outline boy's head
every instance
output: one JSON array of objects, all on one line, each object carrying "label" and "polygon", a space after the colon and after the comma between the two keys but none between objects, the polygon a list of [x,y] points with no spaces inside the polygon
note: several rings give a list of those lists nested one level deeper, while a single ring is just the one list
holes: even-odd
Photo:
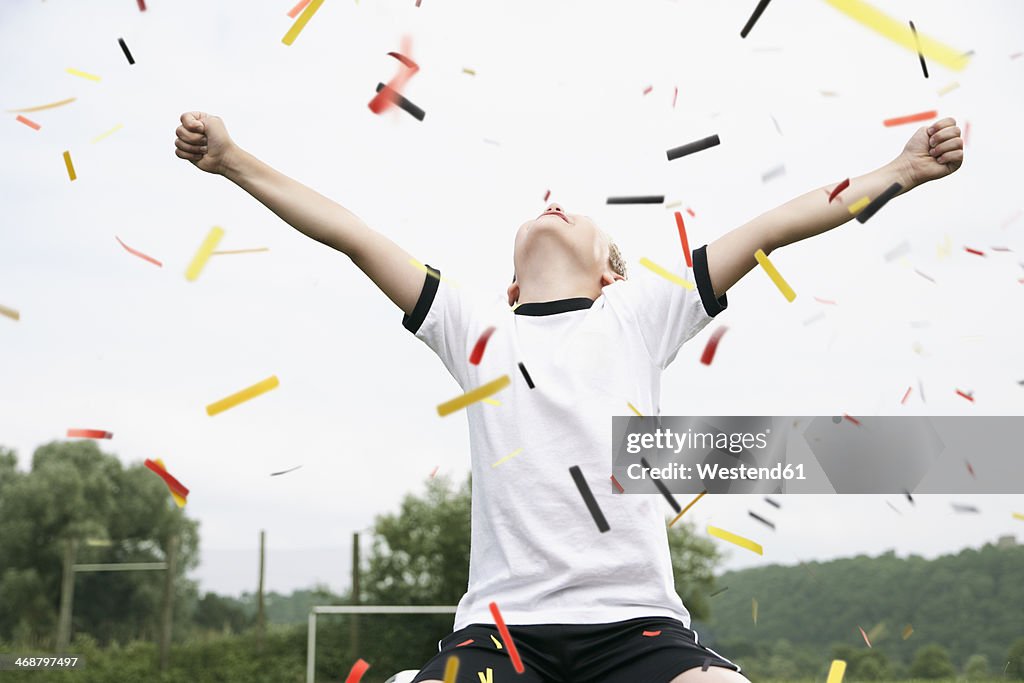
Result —
[{"label": "boy's head", "polygon": [[588,216],[566,213],[560,205],[552,203],[536,218],[525,222],[517,231],[514,248],[515,277],[508,290],[509,304],[513,305],[521,299],[528,301],[547,301],[577,297],[597,298],[602,287],[626,277],[625,263],[617,246]]}]

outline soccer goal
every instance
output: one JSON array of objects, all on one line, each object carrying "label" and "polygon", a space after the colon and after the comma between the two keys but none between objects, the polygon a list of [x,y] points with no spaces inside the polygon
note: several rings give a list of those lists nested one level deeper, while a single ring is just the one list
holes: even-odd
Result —
[{"label": "soccer goal", "polygon": [[311,607],[308,619],[306,683],[315,683],[316,639],[318,614],[341,614],[345,615],[360,614],[455,614],[457,606],[411,606],[407,605],[387,606],[372,605],[368,606],[347,606],[324,605]]}]

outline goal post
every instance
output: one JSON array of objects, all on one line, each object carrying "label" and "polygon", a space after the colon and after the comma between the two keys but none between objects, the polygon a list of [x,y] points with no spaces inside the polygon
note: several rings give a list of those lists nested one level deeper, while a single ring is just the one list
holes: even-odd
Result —
[{"label": "goal post", "polygon": [[316,638],[317,618],[319,614],[456,614],[456,606],[371,605],[342,606],[333,605],[319,605],[311,607],[308,617],[307,650],[307,662],[306,683],[315,683]]}]

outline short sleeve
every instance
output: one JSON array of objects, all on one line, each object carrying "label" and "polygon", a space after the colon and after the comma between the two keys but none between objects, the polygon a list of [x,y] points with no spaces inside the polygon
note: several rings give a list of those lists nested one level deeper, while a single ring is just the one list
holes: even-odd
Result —
[{"label": "short sleeve", "polygon": [[470,307],[458,290],[440,276],[440,271],[426,265],[430,272],[426,274],[421,292],[412,312],[403,317],[403,326],[430,347],[438,356],[455,379],[462,385],[468,352],[467,341],[470,324]]},{"label": "short sleeve", "polygon": [[671,271],[695,286],[690,290],[644,268],[638,269],[627,280],[618,282],[605,288],[605,294],[613,297],[632,312],[653,363],[662,368],[667,367],[674,359],[681,345],[700,332],[709,321],[728,306],[726,294],[716,299],[710,279],[705,245],[692,253],[692,269],[681,257]]}]

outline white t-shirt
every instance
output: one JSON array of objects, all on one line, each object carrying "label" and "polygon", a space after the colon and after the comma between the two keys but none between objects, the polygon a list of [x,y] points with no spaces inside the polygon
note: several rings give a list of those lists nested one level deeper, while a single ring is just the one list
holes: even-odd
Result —
[{"label": "white t-shirt", "polygon": [[[676,617],[689,627],[689,614],[675,591],[666,530],[667,503],[661,495],[614,494],[611,476],[611,416],[631,414],[627,401],[645,415],[659,414],[661,371],[673,360],[680,346],[728,305],[725,295],[716,301],[707,271],[706,246],[694,251],[692,270],[680,259],[674,271],[698,287],[692,291],[641,268],[625,280],[606,286],[596,301],[584,298],[522,304],[512,312],[505,303],[474,304],[461,290],[428,274],[415,309],[402,324],[435,351],[465,392],[507,374],[513,383],[493,396],[500,406],[477,402],[464,409],[469,423],[472,467],[472,532],[468,591],[458,605],[454,631],[474,623],[493,623],[488,604],[496,601],[507,624],[597,624],[651,616]],[[568,470],[579,466],[611,529],[601,534]],[[468,360],[481,333],[495,325],[479,366]],[[531,390],[517,365],[522,362],[536,387]],[[496,467],[491,465],[518,449],[522,451]]]}]

